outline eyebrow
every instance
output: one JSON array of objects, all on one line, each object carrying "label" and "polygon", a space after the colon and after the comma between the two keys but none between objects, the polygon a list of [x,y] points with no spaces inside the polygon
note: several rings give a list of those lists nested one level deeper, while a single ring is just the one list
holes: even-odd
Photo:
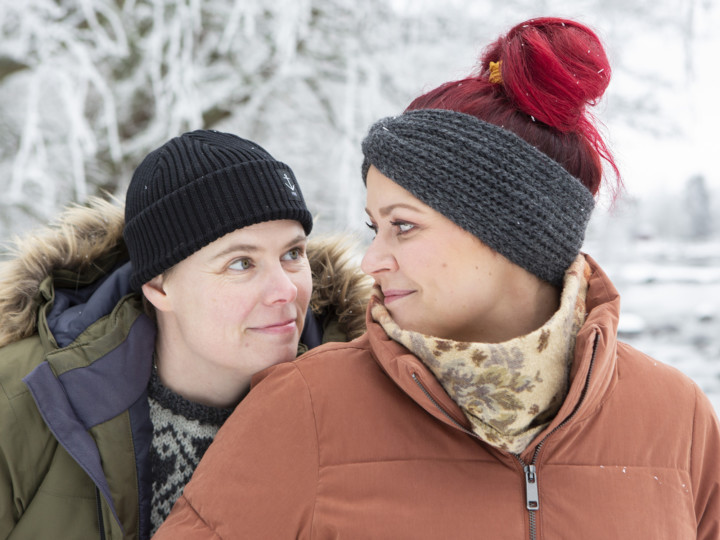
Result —
[{"label": "eyebrow", "polygon": [[[419,212],[422,210],[417,207],[410,204],[402,203],[398,203],[386,206],[379,209],[379,213],[380,217],[385,217],[389,215],[394,209],[399,208],[407,209],[413,211]],[[369,216],[371,213],[368,208],[364,208],[366,212]]]},{"label": "eyebrow", "polygon": [[[213,256],[212,260],[218,259],[231,253],[239,251],[249,253],[256,253],[262,249],[259,245],[253,244],[233,244]],[[307,241],[307,236],[302,233],[296,236],[285,244],[282,249],[289,249],[300,243]]]}]

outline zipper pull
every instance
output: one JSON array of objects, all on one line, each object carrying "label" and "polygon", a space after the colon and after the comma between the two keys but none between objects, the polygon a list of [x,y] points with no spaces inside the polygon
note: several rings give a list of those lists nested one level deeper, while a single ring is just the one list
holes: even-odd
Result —
[{"label": "zipper pull", "polygon": [[539,497],[536,468],[535,465],[527,465],[524,467],[526,487],[526,506],[528,510],[535,511],[539,509]]}]

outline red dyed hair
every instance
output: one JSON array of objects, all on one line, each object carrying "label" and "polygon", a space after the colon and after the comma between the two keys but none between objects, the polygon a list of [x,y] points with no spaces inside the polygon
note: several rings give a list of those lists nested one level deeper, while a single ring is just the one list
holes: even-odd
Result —
[{"label": "red dyed hair", "polygon": [[[405,110],[426,109],[447,109],[472,115],[513,132],[558,162],[583,183],[594,195],[598,193],[602,179],[602,158],[613,168],[618,188],[621,184],[619,171],[612,156],[587,109],[587,105],[595,105],[609,84],[611,71],[603,46],[595,33],[583,25],[573,21],[555,18],[539,18],[520,23],[488,47],[482,54],[477,72],[465,79],[446,83],[415,99]],[[501,83],[489,82],[490,62],[500,62]]]}]

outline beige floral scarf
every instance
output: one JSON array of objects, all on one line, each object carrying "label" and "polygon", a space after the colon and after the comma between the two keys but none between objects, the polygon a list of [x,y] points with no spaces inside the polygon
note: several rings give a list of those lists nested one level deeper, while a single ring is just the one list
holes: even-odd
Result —
[{"label": "beige floral scarf", "polygon": [[371,310],[372,318],[383,327],[389,337],[405,346],[427,365],[452,399],[456,402],[471,423],[473,432],[484,441],[500,449],[514,453],[521,453],[556,415],[568,392],[570,367],[574,353],[576,335],[586,318],[587,271],[588,267],[584,257],[580,254],[566,272],[559,310],[543,326],[528,334],[499,344],[457,342],[403,330],[394,322],[384,305],[376,303]]}]

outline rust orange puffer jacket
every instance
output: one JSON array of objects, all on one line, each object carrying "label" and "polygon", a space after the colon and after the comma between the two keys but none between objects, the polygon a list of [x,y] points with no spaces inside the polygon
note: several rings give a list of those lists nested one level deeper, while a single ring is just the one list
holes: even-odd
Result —
[{"label": "rust orange puffer jacket", "polygon": [[369,320],[368,334],[353,342],[319,347],[295,362],[270,368],[256,380],[254,388],[221,430],[157,538],[350,539],[591,539],[714,540],[720,538],[720,433],[717,418],[706,397],[690,379],[615,339],[620,297],[604,273],[588,258],[592,268],[587,301],[589,315],[578,336],[569,394],[557,417],[521,456],[511,455],[491,448],[468,433],[469,425],[463,414],[421,362]]}]

